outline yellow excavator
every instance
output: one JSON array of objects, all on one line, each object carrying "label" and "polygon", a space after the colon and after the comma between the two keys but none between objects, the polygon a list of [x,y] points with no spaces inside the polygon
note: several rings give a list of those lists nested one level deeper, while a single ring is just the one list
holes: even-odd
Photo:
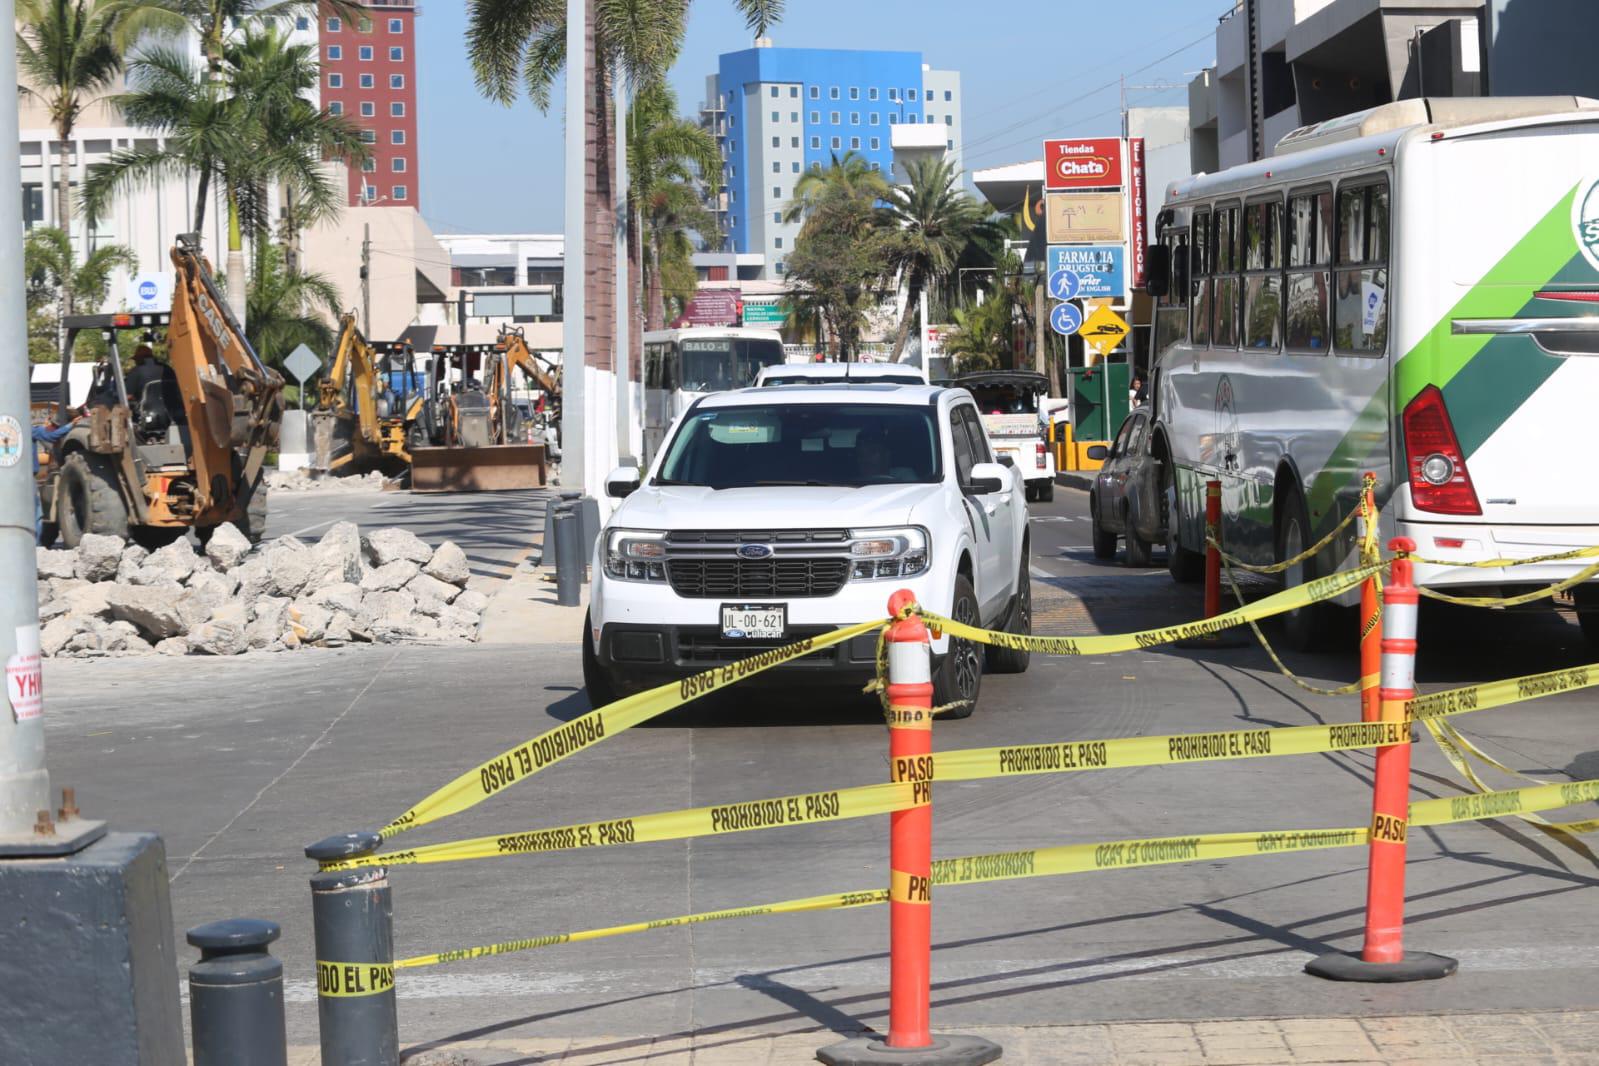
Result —
[{"label": "yellow excavator", "polygon": [[377,469],[391,476],[402,473],[411,462],[410,445],[427,443],[427,430],[421,419],[425,402],[422,390],[415,385],[410,344],[399,342],[376,346],[366,340],[356,325],[354,312],[342,315],[332,366],[319,384],[318,405],[312,416],[315,467],[325,472],[354,473]]},{"label": "yellow excavator", "polygon": [[[545,394],[547,406],[543,413],[550,424],[558,424],[560,418],[561,388],[559,368],[537,356],[529,347],[523,332],[520,328],[502,327],[496,347],[503,353],[503,358],[496,362],[496,368],[504,377],[503,392],[509,394],[511,372],[519,368]],[[520,438],[514,418],[515,407],[506,413],[511,416],[504,427],[507,440]]]},{"label": "yellow excavator", "polygon": [[[53,417],[59,425],[77,419],[71,431],[41,454],[38,485],[48,544],[58,532],[70,548],[87,532],[118,535],[151,547],[169,543],[193,528],[203,541],[220,523],[231,522],[254,541],[261,537],[266,521],[266,492],[261,483],[265,455],[277,445],[282,418],[282,376],[261,361],[225,302],[201,253],[198,234],[180,235],[170,255],[175,273],[170,313],[65,316],[59,402]],[[106,346],[82,411],[69,408],[69,372],[79,337],[100,334]],[[137,395],[130,395],[122,369],[119,334],[127,329],[143,330],[152,350],[135,352],[135,360],[156,372],[134,374]],[[169,360],[163,367],[152,353],[164,331]]]},{"label": "yellow excavator", "polygon": [[435,344],[428,370],[426,395],[416,421],[426,428],[429,446],[411,446],[412,491],[497,491],[540,487],[547,482],[545,446],[526,442],[510,392],[511,375],[504,346],[495,344]]}]

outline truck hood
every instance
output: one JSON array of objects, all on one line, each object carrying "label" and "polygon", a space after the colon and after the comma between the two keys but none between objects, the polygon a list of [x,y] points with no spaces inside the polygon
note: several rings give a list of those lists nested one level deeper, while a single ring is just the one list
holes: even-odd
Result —
[{"label": "truck hood", "polygon": [[703,487],[645,485],[625,500],[612,517],[611,526],[644,529],[782,529],[883,527],[908,524],[914,507],[939,489],[932,484],[857,486],[853,487],[799,486],[734,488],[717,490]]}]

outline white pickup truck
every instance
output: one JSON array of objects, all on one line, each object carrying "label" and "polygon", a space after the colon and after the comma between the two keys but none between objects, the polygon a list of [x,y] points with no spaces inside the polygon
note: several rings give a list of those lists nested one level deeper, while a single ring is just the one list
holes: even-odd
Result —
[{"label": "white pickup truck", "polygon": [[1056,472],[1053,453],[1047,441],[1048,417],[1046,398],[1049,392],[1048,379],[1042,374],[1023,371],[988,371],[959,376],[951,384],[970,391],[978,405],[985,428],[1000,456],[1010,458],[1025,481],[1027,500],[1047,502],[1053,500]]},{"label": "white pickup truck", "polygon": [[[727,391],[699,399],[680,417],[648,472],[622,467],[608,477],[607,492],[622,500],[597,542],[583,653],[585,682],[593,705],[810,636],[885,615],[890,593],[907,587],[927,609],[970,624],[1019,633],[1031,633],[1028,521],[1019,474],[995,459],[972,397],[964,390],[915,385],[829,385]],[[966,717],[976,705],[983,671],[1025,671],[1029,655],[942,636],[933,642],[935,705],[954,704],[950,717]],[[751,682],[789,686],[807,681],[859,687],[875,670],[876,634],[869,634],[757,675]]]}]

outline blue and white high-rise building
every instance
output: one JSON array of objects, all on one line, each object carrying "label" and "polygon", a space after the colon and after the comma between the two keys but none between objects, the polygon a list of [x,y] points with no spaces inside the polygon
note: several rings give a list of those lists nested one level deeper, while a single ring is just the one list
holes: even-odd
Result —
[{"label": "blue and white high-rise building", "polygon": [[[718,72],[708,78],[702,121],[717,137],[723,156],[722,191],[714,207],[725,236],[722,251],[761,254],[760,278],[781,280],[785,256],[792,252],[800,225],[781,219],[803,170],[853,151],[893,180],[895,164],[915,155],[942,154],[959,166],[962,122],[959,72],[931,69],[916,51],[873,51],[773,47],[763,38],[751,49],[720,55]],[[902,151],[896,157],[896,130]]]}]

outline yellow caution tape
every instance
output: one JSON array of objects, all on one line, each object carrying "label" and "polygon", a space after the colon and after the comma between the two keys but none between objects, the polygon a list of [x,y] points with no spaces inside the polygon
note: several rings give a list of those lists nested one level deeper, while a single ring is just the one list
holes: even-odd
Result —
[{"label": "yellow caution tape", "polygon": [[[1518,606],[1552,596],[1585,582],[1599,574],[1599,563],[1594,563],[1580,570],[1568,578],[1529,592],[1506,597],[1468,596],[1456,596],[1439,592],[1424,586],[1417,588],[1421,595],[1436,600],[1462,606],[1489,607],[1505,607]],[[1581,549],[1584,553],[1595,554],[1599,549]]]},{"label": "yellow caution tape", "polygon": [[842,643],[881,627],[883,620],[873,620],[769,650],[614,702],[528,740],[461,775],[416,804],[379,831],[385,839],[470,808],[526,778],[571,755],[714,690],[827,647]]},{"label": "yellow caution tape", "polygon": [[[933,861],[929,888],[1068,874],[1356,846],[1369,843],[1369,828],[1351,827],[1183,836],[1079,844],[959,857]],[[396,970],[448,962],[489,957],[531,949],[718,920],[876,905],[890,900],[889,890],[870,889],[708,912],[569,933],[555,934],[411,957],[395,961]],[[1599,779],[1538,787],[1420,801],[1410,805],[1408,826],[1432,826],[1496,818],[1599,800]]]},{"label": "yellow caution tape", "polygon": [[[1248,572],[1265,575],[1281,573],[1315,556],[1329,546],[1350,524],[1363,515],[1364,507],[1363,501],[1339,522],[1331,531],[1315,544],[1289,559],[1270,564],[1248,564],[1225,552],[1215,536],[1206,536],[1208,545],[1215,548],[1221,559],[1229,565]],[[1368,530],[1373,529],[1375,525],[1368,523]]]},{"label": "yellow caution tape", "polygon": [[[1362,687],[1361,680],[1337,687],[1324,687],[1313,685],[1297,676],[1277,654],[1257,621],[1251,619],[1247,623],[1253,634],[1274,665],[1285,678],[1301,689],[1313,694],[1332,697],[1352,694]],[[1246,602],[1233,573],[1233,563],[1223,555],[1227,578],[1235,599],[1242,605]],[[1375,615],[1371,623],[1376,622]]]},{"label": "yellow caution tape", "polygon": [[1462,687],[1415,697],[1405,703],[1405,715],[1413,721],[1493,708],[1599,685],[1599,663],[1538,674]]},{"label": "yellow caution tape", "polygon": [[889,901],[897,903],[931,904],[931,880],[927,877],[890,869]]},{"label": "yellow caution tape", "polygon": [[684,839],[872,816],[930,803],[930,784],[908,778],[902,781],[614,819],[460,840],[321,864],[324,871],[373,866],[400,866],[462,861]]},{"label": "yellow caution tape", "polygon": [[1269,617],[1341,595],[1385,567],[1386,563],[1373,563],[1319,578],[1209,619],[1134,633],[1071,637],[1035,636],[992,631],[971,626],[943,617],[918,606],[911,608],[929,624],[955,637],[1012,649],[1073,656],[1116,653],[1153,647],[1179,640],[1205,636],[1249,621]]},{"label": "yellow caution tape", "polygon": [[875,905],[888,902],[888,890],[879,889],[856,892],[835,893],[799,899],[699,913],[609,927],[516,940],[404,958],[395,962],[394,969],[407,969],[464,960],[488,958],[519,951],[635,933],[686,926],[714,921]]},{"label": "yellow caution tape", "polygon": [[1448,568],[1490,568],[1495,569],[1550,562],[1562,561],[1599,556],[1599,546],[1577,548],[1562,552],[1515,559],[1503,558],[1478,561],[1459,561],[1437,560],[1412,554],[1408,557],[1415,563]]},{"label": "yellow caution tape", "polygon": [[361,997],[391,992],[394,984],[394,965],[375,962],[353,963],[316,960],[318,996],[327,997]]}]

